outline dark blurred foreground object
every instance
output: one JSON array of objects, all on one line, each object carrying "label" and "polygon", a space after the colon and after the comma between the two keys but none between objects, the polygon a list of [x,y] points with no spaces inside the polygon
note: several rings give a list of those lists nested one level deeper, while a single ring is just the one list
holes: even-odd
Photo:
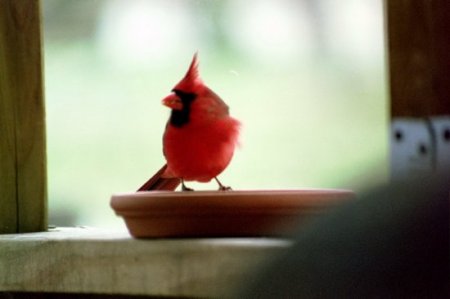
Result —
[{"label": "dark blurred foreground object", "polygon": [[248,281],[250,288],[239,297],[250,298],[450,298],[449,287],[449,214],[450,176],[436,178],[428,178],[398,182],[371,192],[306,226],[296,236],[296,244],[281,258],[263,271],[262,275],[253,281]]}]

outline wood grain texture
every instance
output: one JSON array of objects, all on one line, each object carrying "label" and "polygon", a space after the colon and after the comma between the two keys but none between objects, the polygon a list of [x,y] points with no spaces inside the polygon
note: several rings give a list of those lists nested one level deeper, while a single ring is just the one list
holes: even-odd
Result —
[{"label": "wood grain texture", "polygon": [[446,0],[417,1],[413,0],[398,0],[394,1],[385,1],[388,40],[391,107],[391,117],[426,117],[436,115],[450,115],[450,109],[450,2]]},{"label": "wood grain texture", "polygon": [[[12,233],[17,232],[18,220],[16,179],[17,181],[16,162],[15,127],[15,117],[13,101],[7,100],[9,88],[6,88],[7,83],[3,71],[3,59],[0,57],[0,130],[0,233]],[[0,42],[0,54],[2,54],[2,42]],[[2,35],[0,32],[0,39]]]},{"label": "wood grain texture", "polygon": [[253,274],[265,263],[282,253],[291,246],[291,242],[285,240],[264,238],[214,239],[170,239],[138,240],[130,238],[127,232],[113,232],[105,230],[82,228],[59,228],[48,232],[0,236],[0,292],[42,292],[87,293],[168,296],[206,297],[213,298],[228,296],[241,287],[241,283],[248,280],[248,276]]},{"label": "wood grain texture", "polygon": [[38,0],[19,1],[7,0],[0,0],[0,7],[0,142],[0,208],[0,232],[6,233],[38,231],[45,230],[47,225],[46,188],[45,115],[44,107],[41,51],[41,39],[40,4]]}]

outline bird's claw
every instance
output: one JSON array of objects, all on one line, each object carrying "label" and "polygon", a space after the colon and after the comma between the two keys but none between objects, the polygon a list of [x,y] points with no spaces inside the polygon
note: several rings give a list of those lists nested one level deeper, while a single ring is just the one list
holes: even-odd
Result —
[{"label": "bird's claw", "polygon": [[194,191],[194,189],[187,187],[184,185],[182,185],[182,191]]},{"label": "bird's claw", "polygon": [[220,186],[218,190],[219,191],[230,191],[233,189],[231,187],[227,186]]},{"label": "bird's claw", "polygon": [[219,178],[215,177],[214,178],[218,184],[219,186],[218,192],[219,191],[228,191],[232,190],[232,188],[228,186],[224,186],[218,179]]},{"label": "bird's claw", "polygon": [[182,189],[181,187],[182,191],[194,191],[194,189],[188,187],[184,184],[184,180],[181,180],[182,184]]}]

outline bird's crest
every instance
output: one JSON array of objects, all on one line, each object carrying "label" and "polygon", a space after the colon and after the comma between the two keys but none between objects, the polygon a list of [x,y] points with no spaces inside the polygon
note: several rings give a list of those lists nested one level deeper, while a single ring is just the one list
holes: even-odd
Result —
[{"label": "bird's crest", "polygon": [[196,52],[193,57],[192,61],[188,70],[186,74],[182,80],[174,87],[174,90],[179,90],[185,92],[192,92],[194,91],[196,86],[203,84],[203,83],[199,75],[198,66],[199,62],[198,61],[198,53]]}]

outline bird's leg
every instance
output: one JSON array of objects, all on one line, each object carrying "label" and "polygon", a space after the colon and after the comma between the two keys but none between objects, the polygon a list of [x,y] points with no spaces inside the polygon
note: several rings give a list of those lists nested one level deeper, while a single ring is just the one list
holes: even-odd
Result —
[{"label": "bird's leg", "polygon": [[232,190],[232,188],[228,186],[224,186],[218,179],[219,178],[215,177],[214,178],[218,184],[219,186],[219,191],[227,191]]},{"label": "bird's leg", "polygon": [[190,188],[187,187],[184,183],[184,179],[181,178],[182,190],[183,191],[194,191],[194,189]]}]

